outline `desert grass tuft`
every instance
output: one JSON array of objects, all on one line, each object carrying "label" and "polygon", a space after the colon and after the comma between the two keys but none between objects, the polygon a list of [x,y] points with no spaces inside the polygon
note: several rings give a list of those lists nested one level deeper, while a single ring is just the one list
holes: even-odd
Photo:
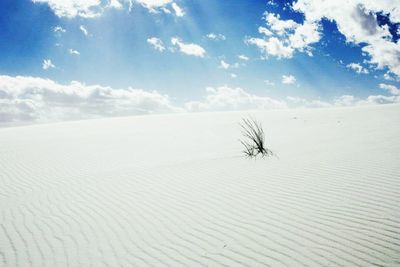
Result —
[{"label": "desert grass tuft", "polygon": [[240,124],[242,134],[244,138],[239,140],[244,147],[243,153],[248,157],[253,158],[257,157],[259,155],[262,157],[269,156],[273,156],[274,154],[270,149],[266,148],[265,139],[265,135],[264,131],[260,122],[253,118],[243,118]]}]

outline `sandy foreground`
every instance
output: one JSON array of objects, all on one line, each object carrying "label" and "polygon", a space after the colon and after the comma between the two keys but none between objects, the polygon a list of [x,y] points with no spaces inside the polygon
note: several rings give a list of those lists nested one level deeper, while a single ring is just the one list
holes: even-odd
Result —
[{"label": "sandy foreground", "polygon": [[[0,129],[0,266],[375,266],[400,266],[400,105],[383,105],[371,107],[189,114],[142,116],[5,128]],[[251,160],[241,156],[240,129],[237,122],[248,114],[252,114],[263,123],[269,146],[278,156],[265,159]]]}]

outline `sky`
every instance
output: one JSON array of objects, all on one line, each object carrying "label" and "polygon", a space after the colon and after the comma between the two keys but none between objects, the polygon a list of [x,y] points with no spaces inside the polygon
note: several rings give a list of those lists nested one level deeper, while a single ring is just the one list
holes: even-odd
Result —
[{"label": "sky", "polygon": [[336,0],[297,0],[291,1],[243,0],[1,0],[0,5],[0,124],[27,122],[42,122],[110,116],[179,112],[348,106],[394,103],[400,102],[400,0]]}]

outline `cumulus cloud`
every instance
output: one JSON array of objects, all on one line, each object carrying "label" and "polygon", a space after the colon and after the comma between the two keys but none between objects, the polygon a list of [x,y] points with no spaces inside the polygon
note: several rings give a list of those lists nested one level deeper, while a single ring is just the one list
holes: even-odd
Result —
[{"label": "cumulus cloud", "polygon": [[394,81],[395,80],[391,75],[389,72],[386,72],[383,76],[384,79],[390,81]]},{"label": "cumulus cloud", "polygon": [[136,0],[136,3],[137,2],[147,9],[152,13],[158,13],[163,12],[167,14],[174,14],[178,17],[181,17],[185,15],[184,11],[177,3],[172,0]]},{"label": "cumulus cloud", "polygon": [[287,20],[281,20],[279,14],[270,13],[266,13],[265,19],[271,30],[275,32],[279,35],[283,35],[285,34],[289,31],[293,30],[299,26],[299,24],[292,20],[291,19]]},{"label": "cumulus cloud", "polygon": [[219,41],[222,40],[226,40],[226,37],[222,34],[210,33],[206,35],[207,38],[211,40]]},{"label": "cumulus cloud", "polygon": [[392,85],[384,84],[380,84],[379,87],[389,93],[389,95],[371,95],[364,99],[357,98],[352,95],[344,95],[334,98],[333,102],[329,102],[318,100],[310,100],[302,98],[296,97],[287,96],[287,103],[289,107],[313,108],[336,107],[361,106],[370,105],[389,104],[400,103],[400,89]]},{"label": "cumulus cloud", "polygon": [[372,105],[387,104],[400,103],[400,97],[398,96],[393,96],[375,95],[370,95],[372,96],[368,96],[367,99],[363,100],[361,100],[356,104],[359,105]]},{"label": "cumulus cloud", "polygon": [[342,0],[329,1],[321,0],[299,0],[293,3],[293,9],[304,14],[306,21],[310,21],[314,23],[319,23],[323,18],[336,22],[338,29],[345,37],[347,42],[353,43],[357,45],[363,45],[362,49],[370,58],[369,63],[374,64],[380,69],[388,68],[393,73],[400,77],[400,42],[396,43],[392,41],[392,36],[388,29],[387,25],[379,25],[376,13],[387,14],[392,23],[400,23],[400,11],[398,1],[388,0],[375,1],[373,0],[356,0],[352,1]]},{"label": "cumulus cloud", "polygon": [[227,86],[221,86],[223,87],[214,88],[210,87],[206,89],[207,95],[203,101],[192,101],[185,104],[185,108],[189,111],[211,111],[234,110],[259,109],[271,109],[288,108],[285,102],[268,97],[264,96],[259,96],[252,94],[241,88],[231,88]]},{"label": "cumulus cloud", "polygon": [[[264,35],[264,38],[251,38],[249,43],[257,46],[267,55],[276,56],[282,58],[289,58],[293,56],[293,52],[298,51],[312,55],[311,44],[319,42],[321,36],[320,29],[321,19],[327,19],[336,23],[338,29],[345,37],[347,42],[361,46],[364,53],[369,57],[368,63],[375,65],[379,69],[384,69],[386,68],[394,74],[400,77],[400,42],[394,42],[391,34],[387,25],[379,25],[377,17],[377,13],[387,15],[392,24],[400,23],[400,15],[399,2],[391,0],[373,1],[375,0],[356,0],[352,1],[344,0],[326,1],[328,0],[298,0],[289,5],[293,10],[304,14],[305,19],[302,24],[291,20],[282,20],[278,15],[271,13],[267,13],[265,17],[267,28],[262,27],[258,30]],[[273,41],[271,33],[277,38]]]},{"label": "cumulus cloud", "polygon": [[151,92],[133,88],[119,89],[97,85],[87,85],[77,82],[72,82],[69,84],[63,85],[48,79],[20,76],[13,77],[9,76],[0,76],[0,123],[15,122],[54,121],[102,117],[109,116],[115,116],[170,112],[177,112],[182,110],[172,105],[168,96],[159,93],[155,91]]},{"label": "cumulus cloud", "polygon": [[257,30],[264,36],[261,38],[257,38],[253,37],[246,40],[247,43],[257,46],[264,54],[266,59],[269,56],[275,56],[279,58],[292,58],[295,51],[305,52],[312,57],[312,49],[311,44],[317,43],[321,39],[320,26],[317,22],[306,20],[301,24],[291,20],[282,20],[279,15],[272,13],[266,13],[265,18],[266,24],[268,28],[260,26]]},{"label": "cumulus cloud", "polygon": [[291,75],[283,75],[282,78],[282,84],[293,84],[297,81],[296,80],[295,76]]},{"label": "cumulus cloud", "polygon": [[400,89],[393,85],[392,85],[381,83],[380,85],[379,83],[379,88],[389,93],[389,96],[385,95],[371,95],[367,97],[367,98],[363,100],[360,100],[354,104],[359,105],[368,105],[385,104],[400,103]]},{"label": "cumulus cloud", "polygon": [[35,3],[46,3],[53,11],[58,17],[64,17],[71,18],[79,16],[85,18],[92,18],[100,16],[103,12],[105,8],[119,8],[122,4],[117,0],[104,1],[98,0],[31,0]]},{"label": "cumulus cloud", "polygon": [[44,59],[42,65],[42,69],[47,70],[51,68],[55,68],[55,66],[50,59]]},{"label": "cumulus cloud", "polygon": [[289,46],[286,46],[282,41],[275,37],[272,37],[268,39],[254,38],[250,38],[246,40],[247,44],[249,44],[256,45],[261,51],[265,53],[266,56],[270,55],[275,56],[279,58],[291,58],[293,54],[293,48]]},{"label": "cumulus cloud", "polygon": [[289,96],[284,100],[275,99],[270,97],[253,94],[244,89],[225,86],[214,88],[207,88],[205,98],[199,101],[190,101],[184,104],[184,108],[177,107],[171,103],[169,96],[160,94],[156,91],[148,91],[133,88],[119,89],[97,85],[87,85],[75,81],[68,84],[61,84],[48,79],[22,76],[0,76],[0,124],[9,123],[32,122],[44,122],[115,116],[193,111],[249,110],[260,109],[260,110],[305,107],[314,108],[342,106],[370,105],[394,103],[400,103],[400,89],[395,86],[387,84],[380,84],[380,88],[389,95],[371,95],[364,99],[359,99],[351,95],[345,95],[335,98],[332,103],[317,99],[311,100],[303,98]]},{"label": "cumulus cloud", "polygon": [[301,52],[305,52],[309,55],[311,56],[312,54],[310,45],[318,42],[321,38],[320,28],[319,24],[307,21],[306,20],[303,24],[299,25],[297,25],[294,31],[294,33],[288,36],[289,44],[292,48]]},{"label": "cumulus cloud", "polygon": [[139,3],[146,8],[151,9],[149,10],[154,10],[158,8],[164,7],[169,4],[172,3],[172,0],[137,0],[138,4]]},{"label": "cumulus cloud", "polygon": [[179,48],[180,52],[181,52],[188,55],[199,57],[204,57],[205,53],[206,53],[205,49],[200,46],[196,44],[190,43],[184,43],[180,38],[176,37],[172,38],[171,39],[171,43]]},{"label": "cumulus cloud", "polygon": [[393,73],[400,77],[400,43],[393,43],[385,40],[381,40],[373,43],[362,48],[363,51],[368,53],[371,58],[369,62],[376,65],[378,69],[383,69],[386,67]]},{"label": "cumulus cloud", "polygon": [[354,96],[350,95],[344,95],[335,99],[334,104],[336,106],[353,106],[355,104],[356,100],[356,98]]},{"label": "cumulus cloud", "polygon": [[355,71],[359,74],[367,74],[369,73],[368,69],[367,69],[363,67],[358,63],[351,63],[347,65],[346,66],[346,67]]},{"label": "cumulus cloud", "polygon": [[271,31],[264,27],[260,26],[258,29],[259,33],[263,34],[267,36],[272,36],[273,34]]},{"label": "cumulus cloud", "polygon": [[400,89],[393,85],[385,84],[381,83],[380,85],[379,83],[379,87],[384,90],[388,91],[391,95],[400,95]]},{"label": "cumulus cloud", "polygon": [[304,98],[288,96],[287,98],[286,98],[288,102],[287,101],[288,106],[292,107],[293,108],[324,108],[333,106],[333,105],[327,102],[319,100],[309,100]]},{"label": "cumulus cloud", "polygon": [[147,43],[148,43],[155,49],[161,52],[163,52],[165,49],[165,47],[163,43],[160,39],[155,37],[152,37],[147,39]]},{"label": "cumulus cloud", "polygon": [[117,9],[122,9],[123,7],[123,6],[119,0],[110,0],[108,6],[109,7]]},{"label": "cumulus cloud", "polygon": [[180,17],[185,15],[184,10],[176,3],[171,0],[30,0],[35,3],[43,3],[48,5],[58,17],[63,17],[72,18],[76,17],[91,18],[99,17],[108,9],[121,9],[125,8],[129,11],[132,10],[134,2],[139,4],[153,13],[157,13],[162,12],[170,14],[173,12],[176,16]]}]

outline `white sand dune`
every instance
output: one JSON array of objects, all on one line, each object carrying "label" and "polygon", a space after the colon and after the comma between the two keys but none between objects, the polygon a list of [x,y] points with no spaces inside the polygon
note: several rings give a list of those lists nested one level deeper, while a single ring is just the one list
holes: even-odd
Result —
[{"label": "white sand dune", "polygon": [[264,125],[269,146],[279,157],[254,160],[244,158],[241,154],[239,120],[247,114],[240,112],[167,115],[119,118],[7,128],[0,129],[0,266],[375,266],[400,266],[400,105],[384,105],[372,107],[251,112]]}]

